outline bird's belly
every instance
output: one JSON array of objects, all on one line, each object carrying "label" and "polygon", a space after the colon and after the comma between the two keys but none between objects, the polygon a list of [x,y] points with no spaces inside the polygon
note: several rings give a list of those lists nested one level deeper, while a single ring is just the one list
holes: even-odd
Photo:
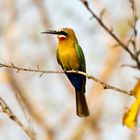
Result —
[{"label": "bird's belly", "polygon": [[77,56],[76,52],[72,51],[73,52],[68,51],[66,51],[60,54],[60,60],[63,67],[63,68],[68,70],[73,69],[78,69],[80,65],[79,62],[78,56]]}]

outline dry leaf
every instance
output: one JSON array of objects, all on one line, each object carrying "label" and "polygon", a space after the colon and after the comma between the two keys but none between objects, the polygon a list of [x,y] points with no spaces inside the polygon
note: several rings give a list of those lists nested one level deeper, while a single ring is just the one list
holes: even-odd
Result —
[{"label": "dry leaf", "polygon": [[133,93],[133,94],[136,98],[135,102],[134,102],[127,112],[124,114],[123,119],[123,124],[130,128],[134,128],[136,126],[137,116],[139,110],[140,102],[140,80],[139,80],[134,88]]},{"label": "dry leaf", "polygon": [[139,108],[140,102],[139,100],[136,100],[132,105],[128,111],[124,114],[123,119],[123,124],[130,128],[134,128],[136,124],[137,116]]}]

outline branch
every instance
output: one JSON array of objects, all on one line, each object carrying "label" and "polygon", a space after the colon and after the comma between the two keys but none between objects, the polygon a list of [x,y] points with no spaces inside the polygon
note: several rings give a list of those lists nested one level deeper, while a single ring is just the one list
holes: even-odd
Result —
[{"label": "branch", "polygon": [[137,69],[137,66],[128,64],[122,64],[121,67],[129,67],[135,69]]},{"label": "branch", "polygon": [[115,87],[108,84],[98,79],[93,76],[81,71],[74,70],[62,71],[46,70],[40,70],[38,66],[38,69],[24,68],[16,66],[12,63],[12,65],[8,65],[0,63],[0,68],[3,68],[1,67],[12,69],[17,70],[17,74],[19,71],[32,72],[40,73],[40,76],[44,75],[42,74],[47,74],[47,73],[51,74],[56,73],[62,73],[60,74],[65,73],[75,73],[83,75],[87,77],[87,78],[92,80],[103,86],[104,89],[109,89],[119,92],[129,95],[131,95],[132,97],[133,94],[131,90],[129,91]]},{"label": "branch", "polygon": [[137,43],[136,45],[137,41],[137,37],[138,33],[136,27],[137,23],[139,18],[137,14],[137,10],[135,0],[129,0],[131,7],[133,19],[132,17],[132,23],[130,24],[131,28],[132,26],[133,32],[132,36],[130,40],[131,40],[130,43],[132,44],[133,50],[133,55],[134,55],[137,60],[139,58],[138,54],[139,56],[138,52],[139,52],[137,49],[137,45],[136,47]]},{"label": "branch", "polygon": [[16,78],[15,77],[13,72],[15,72],[10,70],[11,69],[6,69],[8,76],[9,80],[8,78],[10,85],[11,83],[11,88],[12,88],[14,92],[13,92],[18,102],[21,107],[21,109],[22,109],[27,121],[28,121],[28,126],[26,126],[32,130],[33,130],[32,122],[32,118],[33,119],[42,127],[45,132],[45,139],[48,140],[52,140],[53,138],[53,129],[50,125],[48,121],[46,119],[48,118],[44,117],[46,115],[46,111],[43,110],[37,103],[34,99],[35,98],[31,98],[27,92],[27,91],[23,89],[24,87],[20,84],[19,83],[18,79]]},{"label": "branch", "polygon": [[[140,69],[140,61],[138,57],[134,54],[133,55],[133,51],[132,53],[131,51],[128,47],[128,46],[123,43],[113,32],[111,28],[110,30],[104,23],[101,18],[96,15],[90,8],[87,0],[80,0],[91,14],[101,26],[101,28],[102,26],[104,30],[115,40],[116,40],[116,43],[117,41],[119,45],[127,52],[128,52],[128,53],[131,57],[136,63],[138,69]],[[136,31],[137,30],[133,30],[136,32],[133,34],[137,34]]]},{"label": "branch", "polygon": [[9,118],[17,123],[24,131],[29,137],[31,140],[36,140],[36,136],[32,129],[28,128],[25,127],[22,123],[14,114],[3,99],[0,97],[0,103],[1,111],[9,116]]}]

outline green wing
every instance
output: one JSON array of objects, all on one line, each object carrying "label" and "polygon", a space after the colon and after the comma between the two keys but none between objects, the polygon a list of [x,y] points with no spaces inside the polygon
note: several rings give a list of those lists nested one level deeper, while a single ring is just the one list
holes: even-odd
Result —
[{"label": "green wing", "polygon": [[86,64],[84,54],[82,49],[78,43],[76,43],[75,46],[76,52],[80,61],[80,69],[79,70],[86,72]]}]

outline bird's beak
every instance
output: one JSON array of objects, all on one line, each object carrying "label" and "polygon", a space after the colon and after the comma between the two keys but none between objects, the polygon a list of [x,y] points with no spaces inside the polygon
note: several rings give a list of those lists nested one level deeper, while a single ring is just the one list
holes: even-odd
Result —
[{"label": "bird's beak", "polygon": [[58,35],[60,33],[57,31],[53,30],[49,30],[45,32],[41,32],[41,33],[46,34],[53,34]]}]

